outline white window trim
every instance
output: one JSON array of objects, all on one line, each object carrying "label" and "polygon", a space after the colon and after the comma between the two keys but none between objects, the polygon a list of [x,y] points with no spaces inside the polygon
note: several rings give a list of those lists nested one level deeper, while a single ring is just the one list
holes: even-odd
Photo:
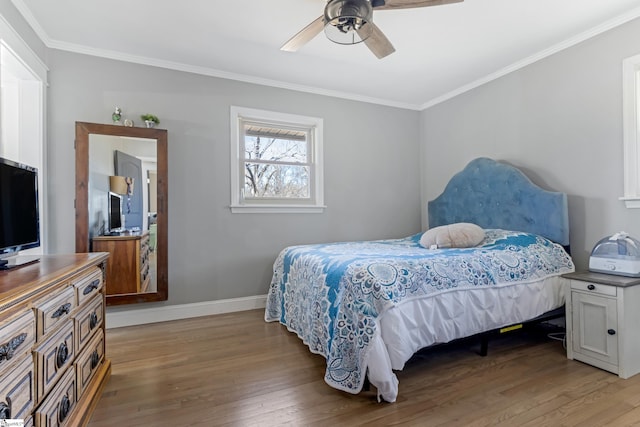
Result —
[{"label": "white window trim", "polygon": [[[322,213],[326,207],[324,203],[323,170],[323,119],[319,118],[234,106],[230,107],[230,162],[231,184],[231,203],[230,207],[232,213]],[[244,160],[240,152],[240,123],[241,119],[252,120],[262,120],[270,122],[276,122],[289,123],[313,128],[313,144],[314,174],[312,191],[315,196],[314,202],[310,204],[288,203],[269,204],[262,201],[258,203],[246,203],[240,196],[242,179],[240,165]]]},{"label": "white window trim", "polygon": [[624,201],[627,208],[640,208],[640,162],[639,155],[640,151],[639,142],[640,120],[638,108],[640,84],[640,54],[623,60],[623,142],[624,146],[623,150],[624,158],[624,196],[619,199]]}]

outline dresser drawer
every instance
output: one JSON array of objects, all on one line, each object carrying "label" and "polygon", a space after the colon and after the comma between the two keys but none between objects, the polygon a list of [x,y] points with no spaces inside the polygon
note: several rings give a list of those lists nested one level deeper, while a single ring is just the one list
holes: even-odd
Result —
[{"label": "dresser drawer", "polygon": [[70,314],[76,306],[76,299],[73,287],[68,286],[61,289],[62,290],[54,295],[38,301],[34,305],[36,317],[37,333],[37,340],[39,341],[59,325],[69,318]]},{"label": "dresser drawer", "polygon": [[617,294],[617,287],[613,286],[596,283],[575,280],[571,280],[571,289],[576,290],[602,295],[615,297]]},{"label": "dresser drawer", "polygon": [[99,330],[86,348],[77,359],[75,364],[77,395],[80,398],[93,377],[94,374],[103,361],[104,360],[105,346],[104,335],[102,330]]},{"label": "dresser drawer", "polygon": [[60,381],[34,413],[38,427],[54,427],[67,425],[65,422],[76,404],[75,385],[75,373],[74,369],[68,369]]},{"label": "dresser drawer", "polygon": [[103,285],[103,276],[102,271],[99,267],[94,267],[89,274],[82,276],[72,280],[72,284],[75,290],[77,304],[79,307],[95,295],[99,293]]},{"label": "dresser drawer", "polygon": [[8,366],[12,365],[13,360],[18,358],[20,355],[31,351],[31,347],[35,344],[36,336],[35,319],[32,310],[27,310],[19,314],[11,317],[0,323],[0,379],[4,376],[3,372]]},{"label": "dresser drawer", "polygon": [[34,424],[33,417],[30,416],[30,417],[24,419],[24,423],[23,427],[34,427]]},{"label": "dresser drawer", "polygon": [[76,344],[76,349],[77,353],[80,353],[85,345],[89,342],[96,328],[100,329],[104,321],[103,316],[104,311],[103,306],[103,297],[101,293],[85,304],[87,306],[83,308],[74,316],[74,321]]},{"label": "dresser drawer", "polygon": [[30,415],[31,410],[34,406],[35,393],[34,386],[34,375],[32,357],[26,353],[2,379],[0,386],[0,419],[4,418],[9,419],[23,419]]},{"label": "dresser drawer", "polygon": [[36,369],[37,386],[36,388],[39,401],[52,388],[58,379],[71,364],[75,355],[75,346],[73,322],[69,319],[56,333],[35,349],[34,354],[34,358]]}]

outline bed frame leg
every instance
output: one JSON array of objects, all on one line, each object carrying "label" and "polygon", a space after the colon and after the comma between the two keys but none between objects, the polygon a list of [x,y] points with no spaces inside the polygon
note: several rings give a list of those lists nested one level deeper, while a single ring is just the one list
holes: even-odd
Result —
[{"label": "bed frame leg", "polygon": [[488,352],[488,343],[489,339],[487,335],[485,334],[480,337],[481,342],[480,345],[480,350],[479,354],[484,357],[487,356]]}]

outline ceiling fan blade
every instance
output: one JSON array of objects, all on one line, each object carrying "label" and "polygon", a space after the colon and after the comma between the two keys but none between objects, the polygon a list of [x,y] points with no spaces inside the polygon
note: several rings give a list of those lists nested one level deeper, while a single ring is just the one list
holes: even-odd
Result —
[{"label": "ceiling fan blade", "polygon": [[362,37],[364,30],[368,27],[366,26],[371,26],[372,32],[370,36],[363,41],[369,49],[375,54],[377,58],[381,59],[396,51],[391,43],[378,27],[372,22],[368,22],[361,29],[357,30]]},{"label": "ceiling fan blade", "polygon": [[324,26],[324,18],[325,17],[321,16],[313,21],[290,39],[281,47],[281,50],[286,51],[292,52],[296,51],[305,44],[312,40],[315,37],[323,30]]},{"label": "ceiling fan blade", "polygon": [[397,9],[417,8],[422,7],[435,6],[461,2],[465,0],[384,0],[384,4],[380,6],[374,6],[374,10]]}]

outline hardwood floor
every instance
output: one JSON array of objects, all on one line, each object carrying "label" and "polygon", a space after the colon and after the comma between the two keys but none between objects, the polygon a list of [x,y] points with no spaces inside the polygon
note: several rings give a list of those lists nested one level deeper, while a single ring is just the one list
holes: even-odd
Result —
[{"label": "hardwood floor", "polygon": [[398,375],[400,386],[398,401],[393,404],[377,403],[375,389],[354,395],[332,389],[324,383],[325,359],[311,353],[299,338],[277,323],[264,323],[262,309],[243,312],[109,330],[107,334],[107,355],[112,361],[112,375],[89,425],[93,427],[112,426],[273,426],[286,425],[339,426],[346,425],[495,426],[615,426],[640,425],[640,374],[625,381],[612,374],[576,361],[567,360],[561,342],[547,339],[547,330],[511,333],[490,342],[488,357],[477,355],[479,345],[473,340],[425,350],[417,354]]}]

